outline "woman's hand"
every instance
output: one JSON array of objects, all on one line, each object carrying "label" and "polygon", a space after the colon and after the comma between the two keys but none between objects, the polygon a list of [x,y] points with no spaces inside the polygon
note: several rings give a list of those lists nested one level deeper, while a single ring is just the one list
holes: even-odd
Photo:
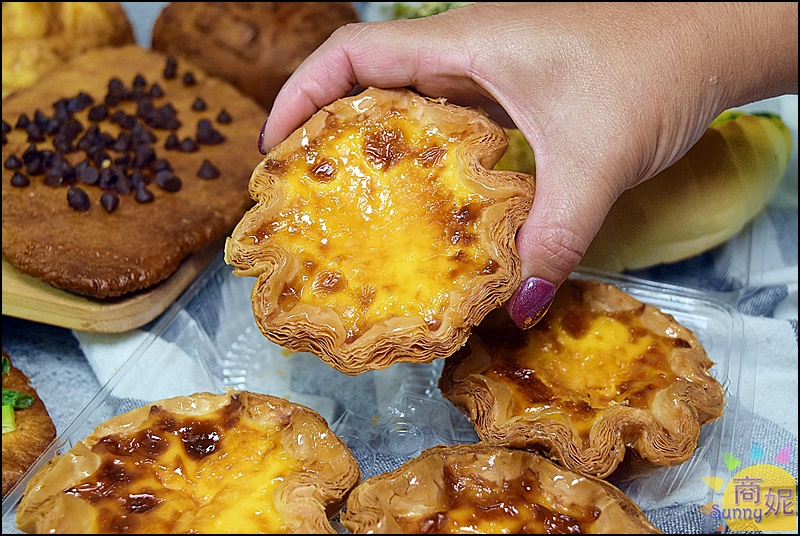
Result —
[{"label": "woman's hand", "polygon": [[515,238],[522,263],[523,282],[506,307],[519,327],[532,327],[545,312],[558,286],[576,268],[618,195],[675,162],[697,141],[710,122],[725,109],[764,98],[797,91],[797,4],[655,3],[476,3],[423,19],[351,24],[339,29],[299,67],[279,93],[259,141],[261,152],[267,152],[320,108],[363,87],[412,87],[426,96],[446,98],[453,103],[481,107],[504,126],[517,126],[529,142],[536,156],[536,191],[532,210]]}]

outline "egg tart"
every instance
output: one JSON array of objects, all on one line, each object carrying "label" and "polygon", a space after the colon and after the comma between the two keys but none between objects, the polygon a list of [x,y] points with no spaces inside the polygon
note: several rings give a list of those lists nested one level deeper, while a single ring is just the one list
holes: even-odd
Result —
[{"label": "egg tart", "polygon": [[[4,392],[8,391],[10,409],[7,409],[4,395],[4,407],[2,445],[2,495],[5,496],[17,482],[21,480],[31,465],[35,463],[56,437],[56,428],[44,403],[31,383],[30,378],[13,364],[7,352],[3,348],[2,353],[3,364],[2,385]],[[13,425],[7,424],[6,410],[13,416]]]},{"label": "egg tart", "polygon": [[529,211],[534,189],[532,176],[518,172],[492,169],[507,147],[507,135],[483,111],[421,96],[410,90],[369,88],[357,96],[342,98],[321,110],[266,156],[251,176],[250,191],[256,205],[246,213],[226,243],[226,259],[237,275],[258,277],[251,295],[257,325],[268,339],[293,350],[312,352],[341,372],[352,375],[387,367],[396,362],[426,362],[447,356],[464,344],[473,326],[508,299],[522,278],[513,237]]},{"label": "egg tart", "polygon": [[335,533],[328,518],[338,512],[350,491],[362,478],[356,461],[344,443],[332,433],[324,419],[313,410],[280,398],[243,391],[235,391],[225,394],[202,393],[159,401],[109,419],[63,455],[57,456],[32,477],[17,511],[17,524],[24,532],[89,533]]},{"label": "egg tart", "polygon": [[526,331],[519,330],[507,318],[493,317],[471,336],[466,346],[445,361],[439,384],[442,394],[469,417],[481,439],[492,444],[539,451],[564,466],[587,475],[623,481],[659,468],[684,463],[695,451],[702,426],[721,417],[725,401],[722,385],[708,372],[713,364],[695,334],[652,305],[645,304],[610,283],[574,277],[561,286],[550,309],[538,324]]},{"label": "egg tart", "polygon": [[624,534],[629,533],[661,533],[630,498],[607,482],[563,468],[535,453],[480,444],[442,445],[430,448],[393,471],[367,479],[352,492],[341,518],[343,525],[354,533],[499,533],[565,534],[586,533]]}]

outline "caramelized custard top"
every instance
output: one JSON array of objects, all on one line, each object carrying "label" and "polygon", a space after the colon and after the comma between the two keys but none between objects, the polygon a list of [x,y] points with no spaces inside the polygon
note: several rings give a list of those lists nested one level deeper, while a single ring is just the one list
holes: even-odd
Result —
[{"label": "caramelized custard top", "polygon": [[274,431],[256,429],[242,420],[242,405],[235,396],[229,405],[207,415],[193,417],[177,415],[152,405],[149,417],[140,430],[129,435],[109,435],[100,439],[91,449],[102,458],[98,470],[64,492],[85,500],[95,507],[97,533],[184,533],[188,532],[225,533],[285,532],[286,528],[274,500],[276,489],[299,464],[281,446],[277,423]]},{"label": "caramelized custard top", "polygon": [[266,170],[281,178],[286,203],[276,217],[251,236],[256,243],[267,241],[279,245],[299,260],[300,269],[282,291],[278,310],[288,312],[299,303],[332,308],[343,319],[349,343],[376,323],[388,317],[422,317],[431,331],[439,328],[452,291],[473,286],[477,275],[495,273],[497,265],[479,236],[481,213],[493,201],[477,192],[460,173],[459,133],[447,133],[434,126],[423,126],[410,121],[394,108],[359,122],[343,122],[331,116],[322,132],[284,160],[266,160]]},{"label": "caramelized custard top", "polygon": [[492,358],[483,374],[508,387],[514,395],[511,414],[534,416],[563,415],[570,420],[583,440],[587,440],[589,431],[605,410],[615,405],[623,405],[635,408],[651,409],[655,395],[681,379],[670,366],[670,356],[676,347],[689,347],[689,342],[665,333],[657,333],[646,326],[642,318],[644,307],[616,312],[603,311],[582,306],[580,292],[568,292],[566,287],[557,296],[549,311],[537,325],[524,332],[510,325],[499,331],[481,334]]},{"label": "caramelized custard top", "polygon": [[[504,480],[500,486],[492,482],[484,482],[473,476],[465,476],[457,465],[444,467],[443,483],[445,502],[437,512],[423,517],[411,514],[396,518],[399,524],[409,533],[425,533],[448,534],[459,533],[502,534],[574,534],[591,533],[591,526],[601,513],[598,507],[573,504],[568,505],[569,513],[565,513],[566,507],[542,487],[537,474],[530,468],[517,478]],[[492,456],[487,461],[492,464]]]}]

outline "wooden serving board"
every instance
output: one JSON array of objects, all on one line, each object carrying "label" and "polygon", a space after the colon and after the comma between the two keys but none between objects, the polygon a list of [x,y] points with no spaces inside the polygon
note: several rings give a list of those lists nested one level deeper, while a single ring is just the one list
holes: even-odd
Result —
[{"label": "wooden serving board", "polygon": [[138,328],[154,319],[167,309],[209,264],[221,254],[224,241],[218,241],[186,258],[176,272],[166,280],[150,288],[127,297],[104,300],[90,298],[64,291],[38,279],[22,273],[4,259],[2,263],[2,314],[24,319],[81,331],[109,333],[119,333]]}]

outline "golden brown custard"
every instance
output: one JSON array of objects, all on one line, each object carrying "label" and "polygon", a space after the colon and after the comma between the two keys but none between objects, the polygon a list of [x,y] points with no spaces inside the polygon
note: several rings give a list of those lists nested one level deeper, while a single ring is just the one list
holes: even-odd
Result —
[{"label": "golden brown custard", "polygon": [[299,260],[300,270],[282,291],[278,305],[282,313],[289,311],[299,302],[335,309],[344,322],[350,342],[377,322],[388,317],[421,316],[432,330],[438,329],[452,289],[472,286],[476,275],[493,273],[496,264],[479,238],[478,222],[482,211],[493,201],[475,192],[459,170],[458,155],[451,146],[459,142],[434,126],[423,127],[406,121],[397,110],[388,110],[385,114],[354,124],[330,120],[317,137],[282,161],[266,160],[266,170],[282,178],[287,205],[253,237],[254,242],[268,241],[287,250]]},{"label": "golden brown custard", "polygon": [[478,444],[474,445],[448,445],[431,448],[394,471],[367,480],[350,495],[346,512],[342,516],[342,524],[355,533],[452,534],[456,533],[503,534],[561,534],[659,532],[646,518],[639,508],[618,490],[605,482],[564,469],[533,453]]},{"label": "golden brown custard", "polygon": [[183,533],[198,527],[207,533],[240,532],[286,532],[286,527],[274,503],[275,488],[299,465],[282,447],[276,430],[259,430],[240,421],[241,404],[235,399],[230,405],[209,415],[195,418],[180,417],[153,406],[142,430],[132,435],[112,435],[103,437],[91,448],[100,458],[100,465],[94,473],[65,491],[89,502],[96,508],[99,533]]},{"label": "golden brown custard", "polygon": [[456,474],[452,467],[446,466],[443,477],[446,488],[446,501],[442,510],[419,519],[412,515],[398,517],[398,521],[408,533],[425,533],[448,534],[468,532],[490,534],[497,533],[514,534],[518,533],[539,534],[575,534],[590,533],[589,527],[600,514],[599,510],[592,505],[574,508],[568,513],[559,512],[551,497],[542,489],[537,476],[532,470],[528,470],[519,477],[506,480],[498,487],[488,486],[479,480]]},{"label": "golden brown custard", "polygon": [[481,439],[500,445],[540,449],[574,469],[604,478],[620,464],[627,448],[632,448],[653,466],[672,465],[686,460],[695,449],[701,426],[720,417],[725,402],[721,385],[707,370],[713,365],[694,334],[676,322],[674,318],[606,283],[578,278],[566,281],[557,292],[554,302],[539,323],[529,330],[519,330],[506,318],[480,326],[462,349],[446,361],[439,384],[443,394],[470,417]]},{"label": "golden brown custard", "polygon": [[[348,491],[361,477],[354,458],[318,415],[305,408],[265,395],[240,394],[203,396],[152,404],[116,421],[53,462],[31,481],[18,511],[18,525],[28,531],[111,533],[253,533],[333,532],[325,511],[343,502]],[[314,500],[301,499],[313,490]]]},{"label": "golden brown custard", "polygon": [[570,420],[583,441],[587,440],[590,429],[607,408],[618,405],[650,410],[654,396],[679,379],[671,367],[670,356],[675,347],[690,347],[687,341],[655,332],[642,321],[643,308],[621,311],[588,310],[577,306],[574,298],[566,292],[558,295],[547,315],[533,328],[523,331],[509,325],[501,333],[488,333],[483,337],[492,358],[483,374],[506,386],[514,393],[511,413],[515,415],[560,415]]},{"label": "golden brown custard", "polygon": [[324,109],[266,156],[251,178],[251,194],[258,203],[240,222],[226,245],[226,261],[237,268],[234,274],[259,276],[253,292],[253,307],[260,330],[275,342],[296,350],[312,351],[343,372],[352,374],[402,361],[425,360],[444,357],[462,344],[470,328],[512,294],[520,275],[513,238],[531,203],[533,177],[491,169],[507,143],[504,131],[481,112],[425,98],[407,90],[380,90],[371,88],[359,95],[341,100]]}]

